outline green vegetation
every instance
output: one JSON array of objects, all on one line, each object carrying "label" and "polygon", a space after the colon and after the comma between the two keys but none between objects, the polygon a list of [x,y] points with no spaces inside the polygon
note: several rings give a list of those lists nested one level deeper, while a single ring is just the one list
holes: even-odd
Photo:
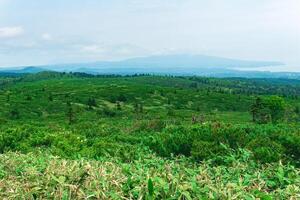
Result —
[{"label": "green vegetation", "polygon": [[300,198],[300,111],[300,81],[280,79],[222,79],[195,77],[176,77],[143,75],[135,76],[117,76],[109,75],[95,76],[78,73],[61,73],[43,72],[34,75],[0,76],[0,184],[0,195],[2,199],[83,199],[87,198],[96,199],[293,199]]},{"label": "green vegetation", "polygon": [[0,194],[2,198],[25,199],[39,198],[44,199],[50,199],[54,197],[58,199],[83,199],[87,198],[94,199],[208,199],[289,199],[295,199],[299,197],[300,190],[299,186],[300,182],[299,171],[290,165],[284,165],[277,163],[265,166],[251,161],[249,152],[240,151],[224,157],[228,165],[215,166],[208,161],[196,165],[186,158],[164,159],[151,155],[145,155],[131,163],[125,163],[116,159],[102,159],[98,161],[84,160],[86,159],[66,160],[39,153],[25,155],[13,153],[8,153],[0,156]]}]

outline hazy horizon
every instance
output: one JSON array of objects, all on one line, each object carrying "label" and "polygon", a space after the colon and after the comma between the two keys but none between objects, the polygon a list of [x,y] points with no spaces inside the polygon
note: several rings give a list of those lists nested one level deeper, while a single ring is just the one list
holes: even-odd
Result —
[{"label": "hazy horizon", "polygon": [[87,0],[83,1],[75,0],[46,0],[42,1],[30,0],[0,0],[0,67],[46,65],[64,63],[77,63],[107,60],[118,60],[136,57],[155,55],[174,54],[193,54],[217,56],[244,60],[277,61],[284,62],[286,66],[266,67],[256,70],[279,71],[300,71],[300,0],[263,0],[243,1],[230,0],[226,1],[210,0],[128,0],[124,1],[120,0],[102,1]]}]

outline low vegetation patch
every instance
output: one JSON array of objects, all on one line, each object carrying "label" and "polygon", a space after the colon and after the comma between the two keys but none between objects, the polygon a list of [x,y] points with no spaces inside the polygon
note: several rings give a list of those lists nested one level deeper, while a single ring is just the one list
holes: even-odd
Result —
[{"label": "low vegetation patch", "polygon": [[213,166],[210,160],[202,163],[196,164],[185,158],[163,159],[151,154],[145,155],[140,159],[130,163],[126,163],[114,158],[95,161],[83,159],[67,160],[41,153],[31,154],[7,153],[0,156],[0,196],[5,199],[100,199],[296,199],[300,198],[300,170],[290,165],[282,165],[280,162],[266,165],[258,164],[249,159],[251,152],[240,150],[223,158],[227,165]]}]

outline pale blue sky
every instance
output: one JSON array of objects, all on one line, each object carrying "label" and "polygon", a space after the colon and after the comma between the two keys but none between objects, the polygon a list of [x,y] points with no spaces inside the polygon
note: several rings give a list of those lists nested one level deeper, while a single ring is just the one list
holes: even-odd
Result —
[{"label": "pale blue sky", "polygon": [[186,53],[211,55],[243,59],[283,61],[290,67],[284,70],[300,70],[300,0],[294,0],[0,0],[0,66],[34,65],[73,62],[82,62],[102,60],[114,60],[139,56],[158,54]]}]

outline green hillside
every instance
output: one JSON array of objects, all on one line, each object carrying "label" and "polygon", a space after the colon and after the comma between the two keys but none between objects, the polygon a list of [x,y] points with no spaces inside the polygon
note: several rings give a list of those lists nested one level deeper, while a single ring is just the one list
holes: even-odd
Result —
[{"label": "green hillside", "polygon": [[80,73],[41,72],[29,75],[0,75],[0,174],[0,198],[5,199],[296,199],[300,197],[300,81],[284,79],[262,79],[182,77],[142,75],[125,76],[103,75],[96,76]]}]

